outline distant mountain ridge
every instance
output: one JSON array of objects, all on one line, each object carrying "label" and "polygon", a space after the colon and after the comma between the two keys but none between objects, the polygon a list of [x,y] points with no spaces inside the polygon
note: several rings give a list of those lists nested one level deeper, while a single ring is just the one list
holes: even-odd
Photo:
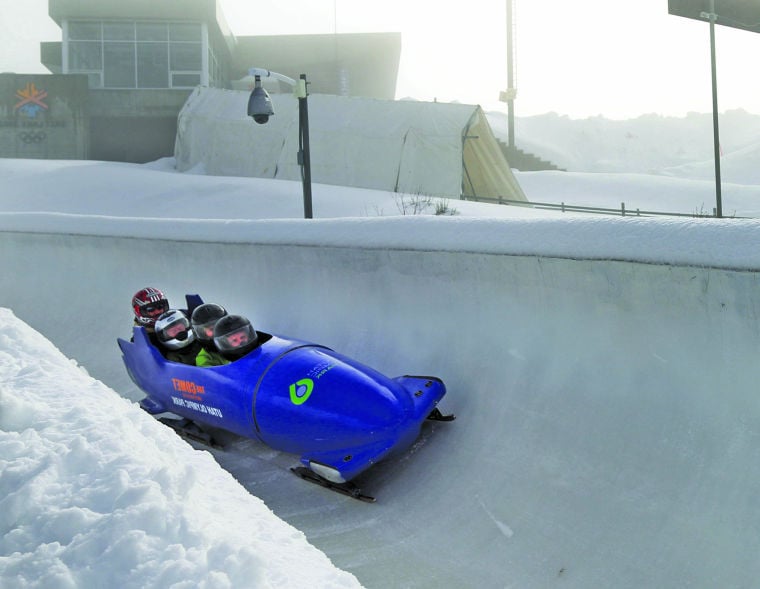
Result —
[{"label": "distant mountain ridge", "polygon": [[[714,177],[713,134],[712,113],[690,113],[684,117],[672,117],[650,114],[627,120],[615,120],[598,117],[575,119],[553,113],[515,119],[515,142],[518,148],[536,155],[572,172],[597,172],[653,174],[706,180]],[[740,109],[727,111],[719,115],[719,130],[722,152],[721,175],[724,182],[744,184],[760,184],[760,117]],[[504,141],[507,136],[507,117],[505,113],[490,111],[487,115],[495,134]]]}]

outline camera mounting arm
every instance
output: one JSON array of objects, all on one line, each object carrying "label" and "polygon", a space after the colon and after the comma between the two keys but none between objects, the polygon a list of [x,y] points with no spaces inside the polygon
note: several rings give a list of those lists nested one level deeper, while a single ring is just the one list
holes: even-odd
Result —
[{"label": "camera mounting arm", "polygon": [[248,74],[254,77],[270,77],[288,84],[293,88],[293,93],[296,98],[305,98],[307,95],[306,84],[306,80],[302,78],[298,80],[293,79],[280,73],[262,68],[253,67],[249,69]]}]

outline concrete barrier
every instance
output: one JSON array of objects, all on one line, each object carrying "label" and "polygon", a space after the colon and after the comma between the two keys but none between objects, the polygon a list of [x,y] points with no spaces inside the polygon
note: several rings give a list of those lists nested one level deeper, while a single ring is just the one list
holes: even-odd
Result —
[{"label": "concrete barrier", "polygon": [[[287,223],[278,235],[232,243],[187,240],[0,231],[0,306],[8,307],[109,386],[135,401],[139,396],[124,372],[114,338],[130,334],[130,295],[145,284],[164,288],[177,304],[183,292],[194,292],[250,317],[257,328],[317,341],[390,374],[421,373],[443,377],[449,391],[443,407],[459,416],[454,423],[432,424],[409,454],[376,466],[363,482],[380,500],[371,506],[340,498],[285,474],[294,459],[242,441],[216,459],[281,517],[298,528],[338,566],[355,574],[366,587],[751,587],[760,575],[758,487],[760,476],[759,328],[758,271],[491,252],[385,246],[371,223],[365,246],[296,242]],[[101,233],[114,230],[101,220]]]}]

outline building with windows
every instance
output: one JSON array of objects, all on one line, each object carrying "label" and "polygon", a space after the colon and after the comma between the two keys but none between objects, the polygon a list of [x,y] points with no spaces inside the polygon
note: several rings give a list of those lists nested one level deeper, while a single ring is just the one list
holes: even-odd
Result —
[{"label": "building with windows", "polygon": [[62,41],[41,43],[41,62],[52,74],[0,73],[0,157],[79,159],[144,162],[173,154],[178,112],[196,86],[230,88],[245,75],[250,67],[264,67],[295,78],[306,72],[312,93],[394,99],[402,39],[398,33],[234,37],[216,0],[49,0],[49,16],[61,27]]}]

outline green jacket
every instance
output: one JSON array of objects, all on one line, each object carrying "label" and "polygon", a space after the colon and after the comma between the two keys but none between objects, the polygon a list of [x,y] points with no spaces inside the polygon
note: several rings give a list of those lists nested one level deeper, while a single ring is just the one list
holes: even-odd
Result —
[{"label": "green jacket", "polygon": [[203,367],[216,366],[228,364],[231,362],[225,358],[218,352],[208,350],[202,347],[195,359],[196,366]]}]

